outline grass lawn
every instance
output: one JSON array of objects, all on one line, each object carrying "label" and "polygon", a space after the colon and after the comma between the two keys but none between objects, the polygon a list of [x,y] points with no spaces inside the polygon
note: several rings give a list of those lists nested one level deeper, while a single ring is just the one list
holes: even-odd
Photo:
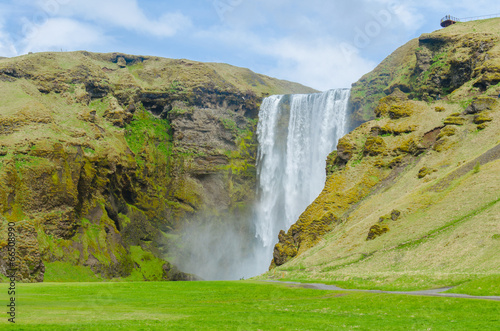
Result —
[{"label": "grass lawn", "polygon": [[[17,284],[16,303],[17,301],[16,330],[325,330],[330,329],[393,330],[495,330],[500,324],[500,302],[483,300],[408,296],[388,294],[324,291],[294,287],[287,284],[266,283],[251,281],[234,281],[230,282],[130,282]],[[0,329],[14,329],[4,313],[0,323]],[[2,302],[7,303],[7,283],[0,285]]]}]

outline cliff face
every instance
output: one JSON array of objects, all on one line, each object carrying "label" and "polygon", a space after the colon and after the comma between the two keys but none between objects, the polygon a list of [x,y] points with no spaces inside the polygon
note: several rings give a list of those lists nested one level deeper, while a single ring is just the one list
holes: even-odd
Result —
[{"label": "cliff face", "polygon": [[500,40],[499,19],[460,24],[423,36],[400,48],[352,87],[353,124],[369,120],[341,139],[327,161],[327,180],[323,191],[288,231],[280,233],[271,267],[283,265],[269,274],[298,279],[349,280],[357,277],[392,281],[400,277],[422,280],[428,278],[458,281],[474,276],[498,273],[500,240],[498,191],[500,180],[497,174],[500,167],[500,105],[498,98],[500,91]]},{"label": "cliff face", "polygon": [[68,53],[42,53],[0,60],[0,212],[2,216],[0,240],[0,272],[6,273],[7,222],[15,222],[19,279],[26,281],[42,281],[47,267],[53,279],[85,266],[104,278],[118,277],[136,280],[174,280],[191,278],[164,260],[170,232],[180,226],[184,220],[200,213],[231,213],[245,208],[253,198],[255,179],[254,161],[256,149],[254,134],[257,114],[262,97],[274,93],[313,92],[310,88],[256,74],[248,70],[227,65],[116,54],[94,54],[86,52]]}]

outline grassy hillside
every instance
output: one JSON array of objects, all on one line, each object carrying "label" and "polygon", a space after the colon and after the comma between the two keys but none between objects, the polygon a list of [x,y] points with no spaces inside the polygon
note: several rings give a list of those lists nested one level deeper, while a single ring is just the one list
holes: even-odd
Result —
[{"label": "grassy hillside", "polygon": [[[500,40],[499,19],[460,24],[422,36],[399,49],[374,70],[354,85],[353,94],[365,104],[368,116],[375,119],[365,123],[340,140],[336,151],[331,154],[327,162],[327,179],[324,190],[286,233],[282,232],[274,252],[273,269],[263,276],[275,279],[294,279],[338,282],[345,286],[370,288],[427,288],[471,282],[476,288],[488,284],[491,291],[500,292],[500,195],[500,104],[498,97],[500,90]],[[379,78],[384,70],[389,71],[383,92],[373,94],[373,79]],[[464,64],[469,64],[471,71],[455,83],[460,85],[451,89],[452,78]],[[415,77],[422,53],[429,53],[430,64]],[[360,96],[369,92],[371,97]],[[409,68],[401,72],[403,65]]]},{"label": "grassy hillside", "polygon": [[222,63],[205,63],[182,59],[171,59],[149,56],[138,56],[119,53],[93,53],[82,51],[76,52],[38,53],[3,59],[1,63],[1,71],[4,77],[22,77],[39,81],[39,86],[45,86],[55,91],[71,90],[71,85],[80,83],[89,77],[99,78],[101,85],[108,85],[103,89],[123,89],[137,87],[146,90],[165,89],[165,87],[182,87],[186,89],[212,87],[221,91],[237,91],[242,92],[251,91],[260,96],[272,94],[295,93],[311,93],[315,90],[296,83],[280,80],[252,72],[248,69],[237,67]]}]

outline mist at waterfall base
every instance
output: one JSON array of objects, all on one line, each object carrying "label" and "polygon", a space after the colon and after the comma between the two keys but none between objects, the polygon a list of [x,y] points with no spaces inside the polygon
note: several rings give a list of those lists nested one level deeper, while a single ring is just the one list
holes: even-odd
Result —
[{"label": "mist at waterfall base", "polygon": [[336,89],[321,93],[286,95],[274,95],[264,99],[260,109],[257,130],[258,147],[257,164],[257,201],[248,215],[234,215],[197,217],[186,224],[178,235],[176,248],[173,248],[174,263],[182,271],[194,274],[206,280],[232,280],[252,277],[267,271],[272,260],[274,246],[278,241],[279,230],[287,231],[305,209],[319,194],[323,188],[326,178],[325,166],[328,154],[334,150],[338,141],[346,132],[346,115],[350,89]]}]

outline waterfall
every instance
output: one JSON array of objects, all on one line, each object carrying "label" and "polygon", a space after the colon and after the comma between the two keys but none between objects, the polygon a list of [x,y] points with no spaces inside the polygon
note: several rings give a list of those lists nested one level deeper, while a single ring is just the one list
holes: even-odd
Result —
[{"label": "waterfall", "polygon": [[277,242],[279,230],[287,230],[306,208],[319,194],[324,186],[326,174],[325,169],[326,157],[336,146],[338,139],[345,134],[346,111],[349,89],[339,89],[315,94],[275,95],[264,99],[260,109],[257,135],[259,146],[257,158],[258,192],[258,200],[251,215],[238,221],[232,216],[204,215],[184,225],[171,249],[176,258],[175,263],[182,271],[196,274],[206,280],[231,280],[251,277],[267,271],[271,261],[274,246]]},{"label": "waterfall", "polygon": [[319,194],[323,188],[326,178],[325,168],[327,155],[335,148],[338,141],[346,132],[346,117],[347,103],[350,93],[350,89],[335,89],[323,93],[288,95],[274,95],[264,99],[260,109],[257,135],[259,146],[257,161],[259,199],[256,206],[254,223],[256,234],[263,248],[259,250],[263,256],[257,260],[268,264],[258,266],[259,272],[265,271],[271,261],[273,248],[280,230],[287,230],[299,217],[306,208]]}]

